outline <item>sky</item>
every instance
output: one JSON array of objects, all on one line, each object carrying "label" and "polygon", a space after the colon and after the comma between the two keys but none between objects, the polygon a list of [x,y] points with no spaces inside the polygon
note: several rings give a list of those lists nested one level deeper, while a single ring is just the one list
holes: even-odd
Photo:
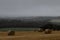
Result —
[{"label": "sky", "polygon": [[0,0],[0,17],[15,17],[28,16],[60,16],[60,0]]}]

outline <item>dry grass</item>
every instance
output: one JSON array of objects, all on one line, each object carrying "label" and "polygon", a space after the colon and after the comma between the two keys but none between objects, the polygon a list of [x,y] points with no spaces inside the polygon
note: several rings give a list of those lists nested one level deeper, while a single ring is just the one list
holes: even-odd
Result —
[{"label": "dry grass", "polygon": [[10,36],[6,35],[9,33],[5,32],[0,32],[0,40],[60,40],[60,31],[53,31],[52,34],[44,34],[44,32],[40,32],[28,31],[16,31],[15,35],[16,34],[15,36]]}]

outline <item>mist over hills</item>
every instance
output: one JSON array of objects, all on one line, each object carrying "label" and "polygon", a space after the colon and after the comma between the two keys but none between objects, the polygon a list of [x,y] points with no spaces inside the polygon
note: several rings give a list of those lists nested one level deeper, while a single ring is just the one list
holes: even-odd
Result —
[{"label": "mist over hills", "polygon": [[32,16],[28,17],[0,17],[0,19],[10,19],[8,20],[12,19],[13,21],[13,19],[18,20],[26,20],[30,19],[28,20],[32,19],[36,19],[34,20],[39,19],[60,19],[60,16]]}]

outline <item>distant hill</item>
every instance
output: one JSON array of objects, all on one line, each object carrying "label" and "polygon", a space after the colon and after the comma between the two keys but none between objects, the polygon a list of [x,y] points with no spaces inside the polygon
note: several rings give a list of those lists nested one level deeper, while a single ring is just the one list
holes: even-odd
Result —
[{"label": "distant hill", "polygon": [[22,28],[37,28],[42,27],[48,23],[48,21],[52,20],[53,19],[60,19],[60,17],[54,17],[42,16],[38,16],[34,17],[15,17],[9,18],[11,17],[5,18],[0,18],[0,28],[17,28],[15,27]]}]

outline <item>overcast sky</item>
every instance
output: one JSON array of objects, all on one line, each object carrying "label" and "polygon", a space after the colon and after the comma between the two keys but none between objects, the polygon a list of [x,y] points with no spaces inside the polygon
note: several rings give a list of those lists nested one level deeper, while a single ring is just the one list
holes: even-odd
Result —
[{"label": "overcast sky", "polygon": [[0,17],[13,17],[26,16],[60,16],[60,0],[0,0]]}]

